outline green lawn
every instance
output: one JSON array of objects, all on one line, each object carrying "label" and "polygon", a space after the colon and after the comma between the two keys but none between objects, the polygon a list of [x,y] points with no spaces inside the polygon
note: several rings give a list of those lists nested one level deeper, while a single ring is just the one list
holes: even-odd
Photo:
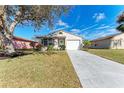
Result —
[{"label": "green lawn", "polygon": [[96,55],[109,59],[120,63],[124,64],[124,50],[120,49],[114,50],[116,49],[89,49],[88,52],[89,52]]},{"label": "green lawn", "polygon": [[33,54],[20,57],[11,59],[1,60],[0,61],[0,87],[32,87],[30,88],[37,87],[46,87],[44,88],[53,87],[81,87],[80,84],[79,80],[76,74],[68,56],[66,52],[61,52],[54,54],[50,55],[44,54]]}]

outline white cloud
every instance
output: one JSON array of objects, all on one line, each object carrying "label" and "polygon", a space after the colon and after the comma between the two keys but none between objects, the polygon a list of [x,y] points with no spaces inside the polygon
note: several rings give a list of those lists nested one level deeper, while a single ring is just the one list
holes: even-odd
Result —
[{"label": "white cloud", "polygon": [[110,29],[109,29],[103,32],[103,34],[101,34],[101,37],[105,36],[109,36],[110,35],[119,33],[116,29],[112,28]]},{"label": "white cloud", "polygon": [[93,16],[93,19],[94,17],[95,19],[98,14],[96,12]]},{"label": "white cloud", "polygon": [[71,32],[74,33],[80,33],[80,29],[71,29]]},{"label": "white cloud", "polygon": [[52,31],[52,32],[60,30],[63,30],[67,28],[65,27],[61,27],[63,28],[57,28],[53,30]]},{"label": "white cloud", "polygon": [[93,15],[93,17],[97,23],[98,22],[101,20],[105,19],[106,17],[104,13],[96,13]]},{"label": "white cloud", "polygon": [[85,31],[95,27],[96,26],[98,25],[96,24],[91,26],[90,26],[83,29],[80,31]]},{"label": "white cloud", "polygon": [[57,25],[67,27],[69,27],[67,23],[66,23],[61,20],[59,20],[57,24]]},{"label": "white cloud", "polygon": [[[108,28],[105,30],[96,30],[90,33],[84,34],[86,35],[86,39],[87,37],[90,41],[91,40],[103,37],[115,34],[116,34],[120,32],[118,31],[114,28],[110,28],[112,27]],[[92,35],[91,36],[91,34],[92,34]]]},{"label": "white cloud", "polygon": [[108,33],[112,34],[110,33],[115,34],[113,33],[117,34],[115,33],[121,33],[114,28],[111,28],[107,30],[108,32]]},{"label": "white cloud", "polygon": [[116,29],[112,28],[113,29],[108,29],[108,31],[112,31],[110,32],[115,31],[116,31]]},{"label": "white cloud", "polygon": [[101,30],[99,29],[105,29],[111,27],[109,26],[105,25],[107,26],[101,26],[95,29]]}]

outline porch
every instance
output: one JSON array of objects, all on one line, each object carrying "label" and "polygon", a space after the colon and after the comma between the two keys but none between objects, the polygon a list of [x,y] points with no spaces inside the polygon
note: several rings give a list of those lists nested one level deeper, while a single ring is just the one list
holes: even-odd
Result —
[{"label": "porch", "polygon": [[53,45],[55,49],[59,49],[60,46],[65,45],[65,38],[67,37],[51,37],[45,36],[47,37],[42,37],[41,39],[41,43],[44,47],[48,47],[49,45]]}]

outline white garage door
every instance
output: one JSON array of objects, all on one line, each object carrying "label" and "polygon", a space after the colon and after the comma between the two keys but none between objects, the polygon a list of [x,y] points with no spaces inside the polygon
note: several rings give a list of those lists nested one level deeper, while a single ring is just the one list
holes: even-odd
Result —
[{"label": "white garage door", "polygon": [[69,50],[78,50],[80,46],[80,41],[76,40],[78,41],[67,41],[66,45],[66,49]]}]

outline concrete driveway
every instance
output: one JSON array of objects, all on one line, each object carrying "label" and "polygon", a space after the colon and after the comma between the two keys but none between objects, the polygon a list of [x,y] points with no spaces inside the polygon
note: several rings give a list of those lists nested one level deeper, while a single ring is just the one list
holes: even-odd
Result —
[{"label": "concrete driveway", "polygon": [[118,87],[116,88],[123,87],[124,89],[124,65],[117,63],[113,61],[108,60],[104,58],[94,55],[84,51],[78,50],[69,50],[67,51],[70,58],[77,74],[81,82],[81,83],[84,88],[111,88]]}]

